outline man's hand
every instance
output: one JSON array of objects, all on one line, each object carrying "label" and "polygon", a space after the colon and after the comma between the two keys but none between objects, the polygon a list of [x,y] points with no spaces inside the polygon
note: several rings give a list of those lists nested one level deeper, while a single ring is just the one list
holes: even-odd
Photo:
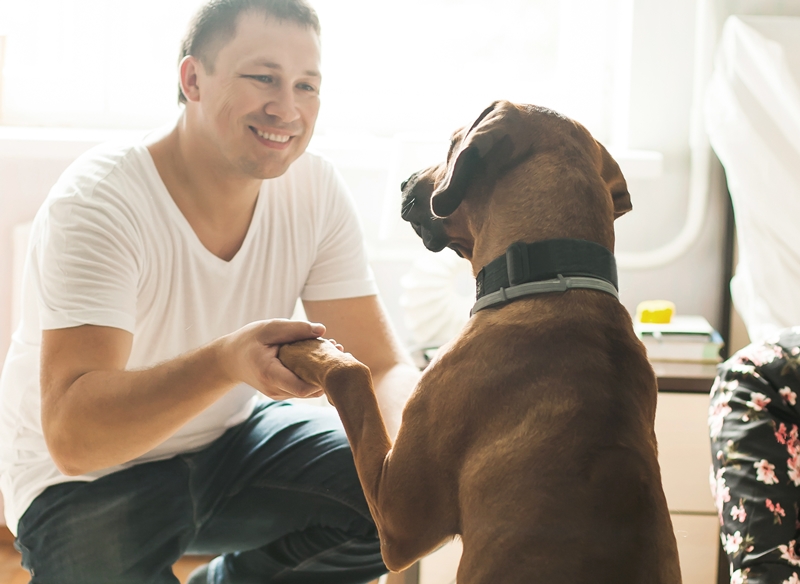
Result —
[{"label": "man's hand", "polygon": [[223,338],[223,366],[232,381],[246,383],[272,399],[279,400],[294,398],[308,398],[321,396],[323,392],[322,388],[304,382],[282,364],[277,356],[280,345],[318,337],[325,333],[325,327],[320,324],[280,319],[253,322]]}]

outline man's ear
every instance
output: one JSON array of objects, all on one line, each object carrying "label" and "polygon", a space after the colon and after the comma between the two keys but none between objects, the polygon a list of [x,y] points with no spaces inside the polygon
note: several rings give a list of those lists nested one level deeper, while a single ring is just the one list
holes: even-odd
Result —
[{"label": "man's ear", "polygon": [[179,73],[180,87],[183,94],[187,101],[198,101],[200,97],[200,88],[198,82],[198,73],[202,65],[198,59],[191,55],[188,55],[181,60],[179,67]]},{"label": "man's ear", "polygon": [[603,145],[597,142],[600,152],[600,174],[610,192],[612,199],[614,211],[614,219],[616,219],[633,209],[626,181],[617,162],[616,162]]},{"label": "man's ear", "polygon": [[453,150],[448,157],[446,175],[431,196],[431,210],[437,217],[445,217],[453,213],[463,200],[471,180],[476,177],[490,181],[496,179],[501,173],[527,157],[535,138],[535,132],[532,131],[530,117],[520,107],[506,101],[497,101],[483,111]]}]

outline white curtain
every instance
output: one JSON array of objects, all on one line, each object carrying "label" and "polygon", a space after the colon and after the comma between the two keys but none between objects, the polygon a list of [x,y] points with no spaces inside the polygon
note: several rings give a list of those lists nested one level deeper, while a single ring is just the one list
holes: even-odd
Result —
[{"label": "white curtain", "polygon": [[706,125],[712,145],[725,168],[736,219],[739,259],[731,286],[733,301],[746,326],[751,340],[761,339],[786,326],[800,325],[800,143],[800,17],[732,16],[726,22],[720,40],[714,71],[707,90],[705,107]]}]

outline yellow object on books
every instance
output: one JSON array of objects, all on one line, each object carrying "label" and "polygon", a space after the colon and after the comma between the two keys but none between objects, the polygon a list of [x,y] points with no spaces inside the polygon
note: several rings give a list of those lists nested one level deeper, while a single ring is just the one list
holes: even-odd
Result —
[{"label": "yellow object on books", "polygon": [[670,323],[675,312],[675,304],[666,300],[651,300],[638,303],[636,314],[636,322],[645,323],[666,324]]}]

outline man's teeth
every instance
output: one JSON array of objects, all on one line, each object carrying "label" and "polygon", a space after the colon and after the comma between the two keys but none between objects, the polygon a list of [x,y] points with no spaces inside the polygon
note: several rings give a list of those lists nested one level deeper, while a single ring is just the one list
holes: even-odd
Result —
[{"label": "man's teeth", "polygon": [[256,133],[261,137],[268,140],[283,143],[288,141],[292,136],[286,135],[282,135],[266,133],[260,131],[256,129]]}]

